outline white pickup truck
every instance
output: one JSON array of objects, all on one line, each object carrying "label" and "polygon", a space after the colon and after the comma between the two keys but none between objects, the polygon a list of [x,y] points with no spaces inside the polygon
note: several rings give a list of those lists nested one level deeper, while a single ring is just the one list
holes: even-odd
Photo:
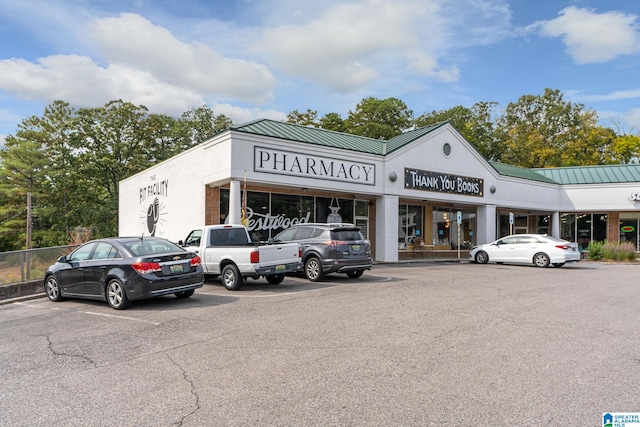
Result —
[{"label": "white pickup truck", "polygon": [[189,251],[194,252],[200,256],[204,274],[213,277],[222,276],[222,282],[228,290],[237,290],[242,287],[244,279],[250,277],[256,279],[264,276],[269,284],[278,284],[282,282],[286,273],[298,271],[301,264],[302,249],[298,243],[287,243],[261,244],[252,242],[247,230],[243,225],[210,225],[193,229],[188,235],[185,241],[178,243]]}]

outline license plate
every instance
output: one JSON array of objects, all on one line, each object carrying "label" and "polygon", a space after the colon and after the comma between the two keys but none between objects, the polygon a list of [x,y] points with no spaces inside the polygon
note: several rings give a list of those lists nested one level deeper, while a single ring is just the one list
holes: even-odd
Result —
[{"label": "license plate", "polygon": [[175,264],[170,266],[170,272],[173,274],[177,273],[181,273],[183,272],[183,268],[182,264]]},{"label": "license plate", "polygon": [[286,270],[286,266],[284,265],[277,265],[275,269],[276,273],[283,272]]},{"label": "license plate", "polygon": [[352,250],[357,251],[359,251],[361,248],[361,246],[359,245],[352,245]]}]

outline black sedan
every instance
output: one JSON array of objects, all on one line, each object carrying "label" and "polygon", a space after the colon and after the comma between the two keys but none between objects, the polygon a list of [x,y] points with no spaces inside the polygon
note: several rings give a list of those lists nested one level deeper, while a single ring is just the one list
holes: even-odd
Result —
[{"label": "black sedan", "polygon": [[49,267],[45,275],[44,284],[45,292],[50,300],[56,302],[66,297],[73,297],[106,301],[115,309],[126,309],[132,301],[170,294],[174,294],[178,298],[187,298],[194,294],[195,289],[203,286],[203,272],[200,257],[164,239],[153,237],[118,237],[93,240],[84,244],[66,256],[60,257],[56,263]]}]

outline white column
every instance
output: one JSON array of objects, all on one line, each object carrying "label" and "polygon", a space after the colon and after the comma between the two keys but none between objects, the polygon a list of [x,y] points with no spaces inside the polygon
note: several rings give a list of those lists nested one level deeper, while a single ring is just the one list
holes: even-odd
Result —
[{"label": "white column", "polygon": [[476,237],[476,244],[483,244],[491,242],[496,239],[496,205],[486,205],[484,206],[478,206],[477,211],[477,216],[476,220],[477,224]]},{"label": "white column", "polygon": [[552,213],[551,222],[551,236],[558,238],[560,238],[560,213],[558,212],[554,212]]},{"label": "white column", "polygon": [[394,196],[384,195],[376,199],[376,238],[375,257],[376,261],[387,262],[398,262],[398,232],[399,196]]},{"label": "white column", "polygon": [[241,194],[241,188],[240,181],[231,179],[230,184],[229,209],[229,224],[241,224],[241,205],[242,201]]}]

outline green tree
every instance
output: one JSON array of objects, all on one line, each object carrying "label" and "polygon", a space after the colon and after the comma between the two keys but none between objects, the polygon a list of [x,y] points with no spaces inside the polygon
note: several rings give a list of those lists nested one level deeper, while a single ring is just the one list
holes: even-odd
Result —
[{"label": "green tree", "polygon": [[0,151],[0,161],[2,165],[0,172],[0,194],[3,201],[0,205],[0,231],[3,236],[4,244],[14,248],[24,248],[26,244],[26,235],[27,217],[26,213],[27,199],[27,193],[31,193],[32,201],[32,206],[40,204],[45,196],[42,185],[44,174],[48,161],[43,149],[41,142],[36,139],[31,138],[27,132],[20,132],[23,136],[7,136],[5,145]]},{"label": "green tree", "polygon": [[623,135],[617,136],[613,135],[614,139],[613,142],[609,145],[606,157],[608,163],[619,163],[628,164],[632,163],[636,164],[639,163],[640,155],[640,137],[637,135]]},{"label": "green tree", "polygon": [[362,100],[356,107],[355,111],[350,111],[345,123],[347,131],[352,134],[363,136],[371,138],[388,140],[400,134],[412,126],[414,120],[413,113],[404,102],[396,98],[379,99],[370,97]]},{"label": "green tree", "polygon": [[338,113],[333,112],[325,115],[319,121],[319,127],[328,130],[339,132],[346,132],[347,129],[345,121]]},{"label": "green tree", "polygon": [[224,115],[215,115],[212,109],[205,105],[200,107],[191,109],[182,114],[175,126],[174,138],[176,138],[173,150],[173,154],[183,151],[200,143],[217,133],[221,132],[229,128],[233,124],[231,120]]},{"label": "green tree", "polygon": [[91,230],[93,238],[117,234],[118,186],[120,181],[186,149],[229,127],[232,121],[222,115],[216,115],[206,106],[187,111],[178,120],[165,115],[149,114],[147,108],[116,99],[99,108],[72,109],[64,101],[56,101],[47,107],[41,117],[34,116],[23,120],[14,136],[8,136],[4,147],[0,151],[0,232],[0,250],[12,250],[24,247],[26,230],[26,194],[31,192],[33,208],[33,233],[34,247],[60,245],[68,242],[73,230]]},{"label": "green tree", "polygon": [[423,127],[447,121],[459,132],[466,137],[465,133],[471,126],[473,119],[473,111],[469,108],[461,106],[456,106],[446,110],[434,111],[428,113],[424,113],[415,119],[415,123],[416,127]]},{"label": "green tree", "polygon": [[[73,131],[73,112],[66,103],[58,101],[47,107],[42,117],[33,116],[23,120],[19,126],[15,136],[9,136],[5,147],[0,155],[0,189],[7,202],[0,207],[0,216],[24,209],[27,191],[31,193],[32,202],[33,246],[50,246],[64,244],[68,233],[64,226],[66,220],[64,198],[67,187],[72,181],[64,180],[73,174],[72,154],[67,143]],[[3,232],[15,235],[22,244],[16,243],[15,248],[21,247],[26,242],[23,238],[26,231],[26,217],[18,217],[5,223]]]},{"label": "green tree", "polygon": [[148,109],[143,106],[136,106],[128,102],[118,100],[107,103],[103,108],[85,108],[77,111],[77,131],[73,136],[73,147],[75,152],[76,170],[75,180],[76,185],[85,191],[73,193],[73,203],[82,225],[91,227],[101,236],[117,234],[118,202],[118,186],[120,181],[152,165],[157,157],[157,135],[149,128],[149,124],[158,124],[155,120],[148,121]]},{"label": "green tree", "polygon": [[304,112],[300,113],[297,109],[292,111],[287,114],[287,122],[307,126],[311,126],[318,127],[317,118],[318,114],[317,110],[312,110],[309,108]]},{"label": "green tree", "polygon": [[[498,160],[514,165],[525,167],[544,167],[565,166],[570,157],[562,154],[570,152],[576,153],[587,152],[582,160],[594,165],[593,158],[582,145],[587,145],[595,141],[587,138],[596,126],[597,116],[594,111],[585,109],[584,105],[564,101],[561,93],[557,90],[546,89],[543,95],[525,95],[519,98],[517,102],[509,104],[497,124],[496,133],[504,148]],[[570,163],[575,163],[572,159]]]},{"label": "green tree", "polygon": [[498,104],[495,102],[478,102],[470,108],[458,106],[445,110],[424,113],[414,120],[416,127],[423,127],[445,121],[447,121],[472,145],[488,160],[497,160],[500,156],[501,149],[500,144],[495,135],[495,111]]}]

